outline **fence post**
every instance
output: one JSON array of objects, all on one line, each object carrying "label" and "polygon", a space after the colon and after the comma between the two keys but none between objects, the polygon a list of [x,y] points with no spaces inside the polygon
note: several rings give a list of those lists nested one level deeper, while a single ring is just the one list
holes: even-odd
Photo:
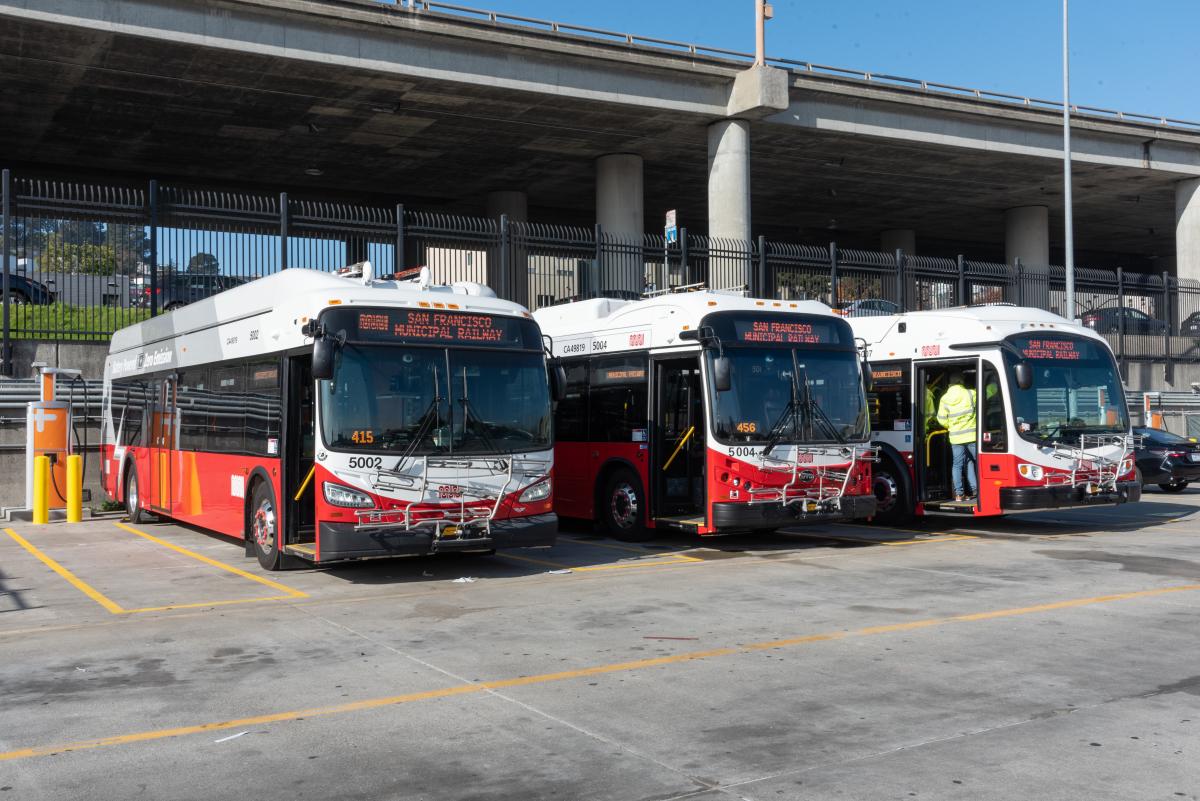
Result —
[{"label": "fence post", "polygon": [[898,248],[895,252],[896,268],[896,272],[898,284],[898,295],[900,306],[903,311],[909,311],[907,285],[907,281],[905,275],[906,269],[906,257],[903,250]]},{"label": "fence post", "polygon": [[290,233],[290,227],[288,194],[284,192],[280,194],[279,206],[280,222],[280,271],[288,269],[288,241]]},{"label": "fence post", "polygon": [[0,197],[0,255],[0,261],[3,267],[2,280],[0,280],[0,290],[3,294],[2,325],[2,361],[0,361],[0,374],[6,377],[11,377],[13,372],[10,320],[10,241],[11,213],[11,175],[9,169],[4,169],[0,178]]},{"label": "fence post", "polygon": [[687,285],[692,283],[689,263],[688,262],[688,236],[686,227],[680,227],[679,232],[680,256],[680,267],[683,285]]},{"label": "fence post", "polygon": [[149,183],[148,205],[149,209],[150,291],[150,315],[154,318],[159,312],[159,238],[159,204],[158,181],[152,179]]},{"label": "fence post", "polygon": [[512,283],[510,273],[510,255],[509,251],[510,237],[508,214],[501,214],[499,224],[500,243],[499,241],[500,259],[498,281],[499,285],[497,295],[507,300],[515,300],[510,290]]},{"label": "fence post", "polygon": [[405,269],[404,264],[405,234],[404,204],[397,204],[395,209],[396,219],[396,234],[394,246],[393,271],[393,275],[398,275]]},{"label": "fence post", "polygon": [[1173,383],[1173,364],[1171,350],[1172,311],[1171,306],[1170,283],[1171,277],[1167,271],[1162,271],[1164,314],[1166,325],[1164,333],[1165,374],[1164,378],[1167,384]]},{"label": "fence post", "polygon": [[[1123,374],[1126,374],[1125,341],[1126,326],[1124,312],[1118,314],[1118,357],[1119,365]],[[1123,310],[1126,307],[1123,278],[1123,267],[1118,267],[1116,271],[1117,279],[1118,301],[1118,308]]]},{"label": "fence post", "polygon": [[1024,299],[1025,294],[1024,289],[1024,281],[1023,266],[1019,257],[1013,259],[1016,273],[1017,297],[1017,306],[1025,306]]},{"label": "fence post", "polygon": [[759,235],[757,243],[758,246],[757,285],[753,294],[757,297],[762,298],[766,298],[771,296],[771,291],[768,286],[768,269],[765,236]]},{"label": "fence post", "polygon": [[831,242],[829,246],[830,268],[830,301],[829,305],[833,308],[838,308],[839,302],[839,259],[838,248],[836,242]]},{"label": "fence post", "polygon": [[965,260],[963,254],[957,255],[958,287],[957,289],[959,306],[969,306],[970,304],[968,299],[967,286],[965,271]]},{"label": "fence post", "polygon": [[[586,286],[589,293],[595,286],[599,286],[603,272],[603,229],[601,223],[595,223],[594,230],[594,268],[588,272]],[[585,290],[582,280],[577,288],[577,293],[583,298],[592,297]],[[642,280],[642,291],[645,292],[645,277],[643,273]],[[617,281],[618,285],[623,284],[622,277],[618,276]]]}]

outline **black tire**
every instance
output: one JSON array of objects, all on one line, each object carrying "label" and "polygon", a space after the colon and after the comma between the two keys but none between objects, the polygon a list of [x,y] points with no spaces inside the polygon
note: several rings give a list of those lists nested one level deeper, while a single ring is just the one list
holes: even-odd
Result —
[{"label": "black tire", "polygon": [[1158,485],[1163,492],[1170,493],[1180,493],[1184,491],[1188,485],[1188,481],[1177,480],[1169,483],[1161,483]]},{"label": "black tire", "polygon": [[279,527],[277,503],[272,489],[269,483],[264,480],[256,482],[249,509],[246,536],[252,540],[253,546],[260,565],[266,570],[275,571],[282,569],[282,558],[279,539]]},{"label": "black tire", "polygon": [[616,539],[627,542],[642,542],[652,535],[645,522],[646,506],[646,497],[640,480],[636,474],[624,467],[613,472],[606,481],[599,499],[598,517],[609,535]]},{"label": "black tire", "polygon": [[24,292],[17,290],[12,290],[10,298],[12,303],[17,304],[30,304],[30,299]]},{"label": "black tire", "polygon": [[890,454],[884,453],[873,469],[872,486],[877,505],[874,521],[886,525],[895,525],[908,523],[913,517],[913,507],[904,470]]},{"label": "black tire", "polygon": [[1139,486],[1144,487],[1146,483],[1142,472],[1139,467],[1135,467],[1135,479]]},{"label": "black tire", "polygon": [[124,499],[126,515],[130,523],[137,524],[148,522],[147,513],[144,509],[142,502],[141,486],[138,476],[136,465],[131,463],[125,478]]}]

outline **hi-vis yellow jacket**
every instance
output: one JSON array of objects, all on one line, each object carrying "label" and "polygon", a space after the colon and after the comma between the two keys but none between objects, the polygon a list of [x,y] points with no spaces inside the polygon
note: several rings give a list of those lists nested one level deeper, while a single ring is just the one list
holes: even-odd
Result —
[{"label": "hi-vis yellow jacket", "polygon": [[976,391],[959,385],[955,385],[948,388],[941,398],[937,415],[938,422],[947,428],[950,444],[962,444],[974,442],[976,438]]}]

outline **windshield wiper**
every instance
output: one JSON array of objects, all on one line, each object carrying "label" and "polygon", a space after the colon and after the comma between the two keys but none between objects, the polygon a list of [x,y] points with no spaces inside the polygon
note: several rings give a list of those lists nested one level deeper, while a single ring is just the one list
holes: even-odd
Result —
[{"label": "windshield wiper", "polygon": [[463,387],[460,402],[463,408],[463,432],[465,445],[468,427],[472,419],[476,422],[478,434],[487,452],[496,453],[500,451],[487,433],[487,423],[475,413],[469,399],[466,366],[462,370]]},{"label": "windshield wiper", "polygon": [[434,397],[420,419],[420,423],[412,439],[400,458],[398,465],[402,464],[415,454],[421,443],[430,432],[440,426],[440,403],[444,400],[440,394],[440,383],[438,379],[438,368],[433,365],[433,372],[435,388]]},{"label": "windshield wiper", "polygon": [[[835,425],[820,406],[815,402],[808,379],[806,368],[799,368],[803,377],[805,389],[805,408],[808,413],[808,418],[810,425],[813,420],[818,420],[836,441],[842,444],[846,443],[845,437],[839,433]],[[795,351],[793,351],[793,359],[795,359]]]},{"label": "windshield wiper", "polygon": [[[762,454],[766,457],[774,447],[779,444],[785,429],[785,421],[791,419],[793,436],[797,429],[795,416],[799,406],[798,399],[799,392],[796,379],[796,373],[795,368],[791,375],[791,397],[779,416],[769,430],[767,439]],[[793,366],[795,366],[793,355]]]}]

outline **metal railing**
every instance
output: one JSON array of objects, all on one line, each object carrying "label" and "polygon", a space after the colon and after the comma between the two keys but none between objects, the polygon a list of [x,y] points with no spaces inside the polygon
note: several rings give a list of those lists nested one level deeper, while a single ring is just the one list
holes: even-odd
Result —
[{"label": "metal railing", "polygon": [[[488,24],[510,26],[551,36],[581,37],[601,43],[643,48],[664,53],[735,62],[742,66],[752,64],[755,57],[752,53],[524,16],[429,0],[371,0],[379,7],[397,12],[436,14]],[[765,61],[770,65],[819,78],[848,79],[915,91],[1062,112],[1063,102],[895,75],[885,73],[826,65],[804,60],[768,56]],[[1122,122],[1130,122],[1200,132],[1200,122],[1158,115],[1143,114],[1092,106],[1071,104],[1071,113],[1083,116]]]},{"label": "metal railing", "polygon": [[4,375],[10,375],[14,339],[102,341],[118,328],[291,266],[330,271],[367,258],[385,275],[428,265],[436,282],[476,281],[532,309],[589,297],[638,298],[643,294],[702,282],[715,289],[746,289],[756,296],[817,299],[857,315],[1000,302],[1039,307],[1080,318],[1107,338],[1122,361],[1200,362],[1200,282],[1159,274],[1079,268],[1076,275],[1076,309],[1065,310],[1065,275],[1061,266],[989,263],[964,256],[943,258],[756,239],[751,241],[716,239],[682,230],[671,244],[657,233],[632,241],[602,229],[483,218],[268,194],[161,187],[151,180],[144,188],[48,181],[10,175],[3,171],[0,259],[7,288],[3,302]]}]

